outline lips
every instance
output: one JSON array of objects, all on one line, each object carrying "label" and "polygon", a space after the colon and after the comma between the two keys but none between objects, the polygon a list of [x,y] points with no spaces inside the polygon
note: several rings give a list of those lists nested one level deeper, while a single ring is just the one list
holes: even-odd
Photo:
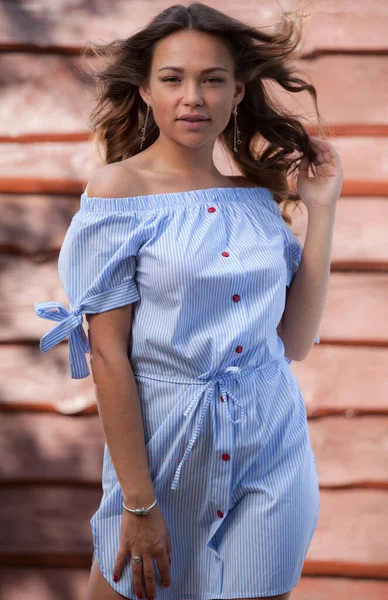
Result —
[{"label": "lips", "polygon": [[207,118],[202,116],[194,116],[188,117],[190,116],[186,116],[178,119],[178,120],[182,120],[194,122],[199,121],[204,121],[211,120]]}]

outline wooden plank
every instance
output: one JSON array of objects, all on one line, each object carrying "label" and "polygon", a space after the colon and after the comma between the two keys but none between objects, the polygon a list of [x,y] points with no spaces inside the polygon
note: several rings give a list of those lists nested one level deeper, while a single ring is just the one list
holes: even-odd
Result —
[{"label": "wooden plank", "polygon": [[[72,566],[85,567],[91,565],[92,545],[92,535],[89,521],[99,504],[102,491],[89,489],[37,486],[26,486],[21,495],[19,486],[4,487],[0,499],[0,559],[3,566],[52,566],[59,567]],[[353,490],[321,490],[321,504],[319,522],[303,567],[303,575],[330,575],[350,577],[388,578],[388,540],[385,529],[382,524],[388,521],[388,492],[383,490]]]},{"label": "wooden plank", "polygon": [[66,143],[60,142],[22,143],[4,143],[0,143],[0,192],[10,193],[51,194],[81,194],[89,177],[96,167],[100,165],[101,161],[94,146],[91,142],[82,142]]},{"label": "wooden plank", "polygon": [[[2,600],[18,600],[25,598],[32,600],[53,600],[53,598],[61,598],[61,600],[83,600],[90,575],[90,569],[86,568],[80,569],[38,568],[9,567],[0,569],[0,579],[2,583]],[[370,579],[361,579],[318,577],[302,576],[298,585],[293,589],[292,596],[293,600],[348,600],[386,600],[388,593],[388,582]]]},{"label": "wooden plank", "polygon": [[[34,483],[98,485],[101,478],[104,436],[99,414],[77,418],[47,413],[26,413],[19,411],[2,413],[0,421],[0,480],[1,484],[21,483],[25,484]],[[330,416],[309,420],[309,431],[312,445],[316,458],[320,488],[371,487],[388,489],[388,462],[387,458],[388,436],[388,416],[360,415],[352,418],[341,416]]]},{"label": "wooden plank", "polygon": [[[13,345],[0,345],[0,357],[5,360],[2,364],[2,391],[0,401],[0,410],[5,411],[25,411],[56,412],[66,415],[76,414],[80,415],[93,414],[97,412],[93,379],[91,374],[88,378],[80,379],[71,379],[70,374],[68,352],[68,343],[66,342],[58,345],[46,353],[42,353],[36,343],[32,348],[29,344]],[[90,366],[90,355],[86,354],[87,359]]]},{"label": "wooden plank", "polygon": [[[0,53],[0,70],[2,74],[2,84],[8,91],[0,97],[0,112],[3,116],[0,126],[0,142],[53,141],[57,140],[74,141],[88,139],[90,110],[91,110],[92,79],[88,72],[91,68],[96,69],[99,65],[98,59],[90,57],[87,61],[82,57],[22,52]],[[364,132],[370,135],[388,135],[388,117],[386,109],[388,102],[388,90],[384,83],[388,65],[388,55],[358,55],[329,55],[320,57],[313,61],[295,59],[295,66],[303,77],[316,87],[319,100],[319,108],[330,128],[342,127],[342,133],[360,133],[359,129],[353,131],[353,125],[364,128]],[[286,93],[277,85],[270,90],[274,100],[287,111],[299,117],[306,127],[316,127],[317,121],[312,98],[307,91],[296,94]],[[333,85],[337,95],[343,101],[333,102]],[[366,105],[374,109],[365,110]]]},{"label": "wooden plank", "polygon": [[304,575],[329,575],[353,577],[388,578],[388,537],[384,526],[388,521],[388,494],[387,490],[365,489],[350,489],[346,490],[321,490],[321,505],[318,526],[307,554],[303,571]]},{"label": "wooden plank", "polygon": [[[317,91],[319,109],[329,128],[341,127],[343,132],[358,134],[358,130],[353,130],[353,125],[361,126],[372,135],[388,135],[388,126],[386,108],[388,101],[388,89],[383,80],[378,84],[378,79],[387,72],[388,64],[388,57],[384,55],[362,55],[358,53],[345,55],[340,54],[316,56],[314,60],[301,60],[295,61],[295,65],[303,79],[314,85]],[[306,126],[311,125],[312,118],[316,122],[315,109],[313,99],[307,91],[299,93],[285,93],[278,83],[274,97],[290,114],[297,115]],[[369,92],[363,89],[363,82],[365,75],[371,86]]]},{"label": "wooden plank", "polygon": [[378,487],[382,489],[388,489],[388,416],[362,415],[350,417],[336,415],[309,419],[309,433],[316,460],[320,487],[329,488],[344,487]]},{"label": "wooden plank", "polygon": [[[333,414],[343,414],[349,416],[361,414],[387,414],[388,383],[386,374],[387,352],[385,348],[367,348],[347,345],[341,346],[322,342],[314,347],[305,361],[295,361],[290,365],[301,387],[309,418]],[[17,411],[23,410],[60,412],[64,415],[96,413],[93,377],[77,380],[70,378],[68,355],[68,346],[65,341],[46,353],[41,353],[38,346],[12,344],[0,346],[0,361],[2,365],[2,394],[0,400],[0,410]],[[85,355],[89,363],[89,354]]]},{"label": "wooden plank", "polygon": [[[87,66],[84,60],[80,57],[22,52],[13,52],[0,55],[1,84],[8,91],[0,98],[0,112],[3,117],[0,129],[0,141],[15,139],[22,141],[18,136],[33,135],[43,139],[60,134],[65,135],[67,141],[79,139],[79,133],[86,134],[88,130],[87,116],[89,107],[88,90],[93,80],[87,72]],[[97,67],[98,62],[93,58],[89,63]]]},{"label": "wooden plank", "polygon": [[[55,261],[67,229],[74,214],[79,208],[80,196],[25,194],[0,194],[0,209],[2,216],[0,227],[0,252],[33,256],[36,263],[51,258]],[[388,269],[388,252],[386,224],[388,220],[388,199],[383,197],[351,197],[339,199],[336,213],[331,260],[332,272],[341,269],[379,270]],[[299,209],[292,212],[292,229],[304,245],[308,222],[308,214],[305,206],[302,202]]]},{"label": "wooden plank", "polygon": [[[328,292],[324,312],[319,331],[322,342],[333,343],[383,346],[388,344],[388,322],[385,316],[388,291],[388,274],[383,272],[370,273],[354,272],[345,273],[335,271],[330,275]],[[35,340],[54,327],[52,321],[38,317],[34,311],[34,303],[56,300],[68,307],[68,301],[58,276],[57,260],[36,264],[24,258],[10,255],[0,255],[0,268],[3,274],[3,296],[0,311],[0,341],[12,342],[30,340]],[[26,282],[23,286],[18,285],[20,281]]]},{"label": "wooden plank", "polygon": [[[2,600],[19,600],[26,598],[30,600],[52,600],[57,597],[63,600],[83,600],[88,583],[90,572],[89,568],[66,569],[56,568],[0,567],[0,579],[2,583]],[[368,579],[335,578],[302,576],[297,586],[293,589],[292,596],[293,600],[353,600],[385,600],[388,596],[388,581]]]},{"label": "wooden plank", "polygon": [[91,565],[93,549],[92,531],[89,521],[99,505],[102,493],[100,489],[72,488],[24,485],[22,489],[18,486],[3,487],[0,497],[0,561],[3,566],[42,566],[65,567],[87,567]]},{"label": "wooden plank", "polygon": [[[388,198],[384,197],[361,196],[359,197],[341,197],[337,204],[331,258],[331,271],[354,269],[363,270],[387,270],[388,266],[387,228],[388,216]],[[308,223],[308,214],[306,206],[301,202],[298,209],[289,213],[292,218],[292,229],[304,246]]]},{"label": "wooden plank", "polygon": [[[339,154],[341,158],[345,174],[344,187],[348,186],[348,190],[342,190],[340,195],[356,195],[360,196],[371,195],[388,195],[386,190],[387,170],[386,162],[379,163],[379,159],[385,161],[385,155],[388,151],[387,147],[383,151],[383,147],[387,145],[385,136],[349,135],[347,136],[341,136],[330,139]],[[358,152],[354,152],[357,148]]]},{"label": "wooden plank", "polygon": [[292,593],[292,600],[385,600],[388,596],[388,581],[369,579],[354,579],[338,577],[320,577],[302,576],[300,581]]},{"label": "wooden plank", "polygon": [[12,484],[21,484],[77,485],[98,487],[101,482],[104,442],[104,435],[101,422],[98,414],[81,418],[52,414],[14,412],[16,413],[2,413],[0,421],[0,451],[2,458],[0,465],[0,481],[1,485]]},{"label": "wooden plank", "polygon": [[357,273],[353,272],[345,273],[331,273],[329,280],[329,288],[323,317],[320,328],[320,334],[325,341],[345,344],[386,345],[388,340],[388,322],[385,316],[386,312],[386,300],[388,293],[388,273]]},{"label": "wooden plank", "polygon": [[[92,142],[80,142],[68,143],[58,142],[20,143],[16,142],[10,143],[2,142],[0,146],[0,193],[59,194],[81,194],[95,168],[102,163]],[[345,177],[341,197],[353,196],[388,196],[388,181],[386,165],[388,164],[388,149],[387,136],[367,136],[357,135],[331,138],[330,140],[340,154],[344,169]],[[237,169],[231,170],[229,163],[218,143],[215,147],[214,159],[217,166],[224,175],[238,175]]]},{"label": "wooden plank", "polygon": [[30,568],[26,567],[0,567],[1,595],[1,600],[73,600],[84,600],[90,574],[90,568],[75,568],[71,569],[59,568]]},{"label": "wooden plank", "polygon": [[[99,0],[97,11],[92,3],[73,3],[69,0],[62,0],[55,11],[47,10],[46,3],[32,3],[27,0],[3,0],[0,6],[0,48],[12,50],[28,47],[66,52],[76,52],[84,40],[92,37],[107,40],[117,37],[128,37],[138,29],[144,27],[152,17],[166,8],[166,3],[160,0],[153,0],[152,6],[142,0],[132,0],[130,5],[124,0],[116,0],[114,13],[110,12],[110,0]],[[302,11],[310,17],[306,19],[303,52],[348,51],[380,52],[387,49],[387,39],[388,19],[386,1],[376,0],[368,5],[362,0],[354,0],[350,3],[345,0],[325,0],[302,4],[296,0],[282,0],[278,2],[263,0],[258,3],[235,3],[230,0],[226,2],[215,2],[211,5],[227,14],[259,28],[273,26],[276,20],[281,18],[283,11]],[[71,27],[68,16],[71,12]]]},{"label": "wooden plank", "polygon": [[24,195],[19,194],[11,195],[0,195],[0,208],[2,216],[0,227],[0,252],[27,255],[33,255],[34,261],[39,262],[50,257],[56,259],[67,229],[73,216],[79,208],[79,197],[66,196]]},{"label": "wooden plank", "polygon": [[[344,414],[350,416],[365,413],[387,414],[388,410],[387,400],[388,388],[387,370],[388,350],[382,347],[354,346],[347,344],[342,345],[321,343],[314,347],[305,361],[295,361],[290,365],[300,384],[305,401],[307,414],[309,418],[333,414]],[[349,317],[349,327],[353,324]]]},{"label": "wooden plank", "polygon": [[[65,144],[60,142],[43,142],[34,144],[24,143],[0,143],[0,193],[33,193],[80,194],[93,171],[101,162],[93,145],[89,142],[77,142]],[[384,165],[388,163],[388,145],[385,137],[350,136],[331,139],[341,156],[346,176],[341,196],[349,196],[388,195],[388,184]],[[236,173],[230,173],[230,168],[220,149],[216,144],[215,159],[220,169],[227,175]],[[360,153],[363,154],[363,165],[360,164]]]}]

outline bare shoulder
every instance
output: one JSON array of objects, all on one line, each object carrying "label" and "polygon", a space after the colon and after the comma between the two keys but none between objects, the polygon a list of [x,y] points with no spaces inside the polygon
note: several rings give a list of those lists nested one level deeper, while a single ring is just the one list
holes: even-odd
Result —
[{"label": "bare shoulder", "polygon": [[89,197],[118,198],[136,196],[141,184],[140,179],[135,169],[122,164],[118,162],[100,166],[94,170],[89,179],[84,193]]}]

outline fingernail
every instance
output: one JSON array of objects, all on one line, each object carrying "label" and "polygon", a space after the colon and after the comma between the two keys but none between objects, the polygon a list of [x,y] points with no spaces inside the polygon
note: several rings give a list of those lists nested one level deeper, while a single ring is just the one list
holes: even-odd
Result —
[{"label": "fingernail", "polygon": [[165,583],[167,584],[163,584],[165,588],[169,587],[169,584]]},{"label": "fingernail", "polygon": [[114,574],[113,579],[116,583],[118,581],[118,577],[119,576],[115,575]]},{"label": "fingernail", "polygon": [[143,594],[141,592],[137,592],[137,597],[141,600],[143,598]]},{"label": "fingernail", "polygon": [[154,597],[153,596],[149,596],[147,600],[154,600]]}]

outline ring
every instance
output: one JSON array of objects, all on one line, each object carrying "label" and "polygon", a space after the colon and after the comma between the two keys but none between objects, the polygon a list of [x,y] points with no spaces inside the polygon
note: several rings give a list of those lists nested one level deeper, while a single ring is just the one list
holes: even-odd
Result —
[{"label": "ring", "polygon": [[142,558],[138,556],[135,556],[131,558],[136,561],[138,563],[142,562]]}]

